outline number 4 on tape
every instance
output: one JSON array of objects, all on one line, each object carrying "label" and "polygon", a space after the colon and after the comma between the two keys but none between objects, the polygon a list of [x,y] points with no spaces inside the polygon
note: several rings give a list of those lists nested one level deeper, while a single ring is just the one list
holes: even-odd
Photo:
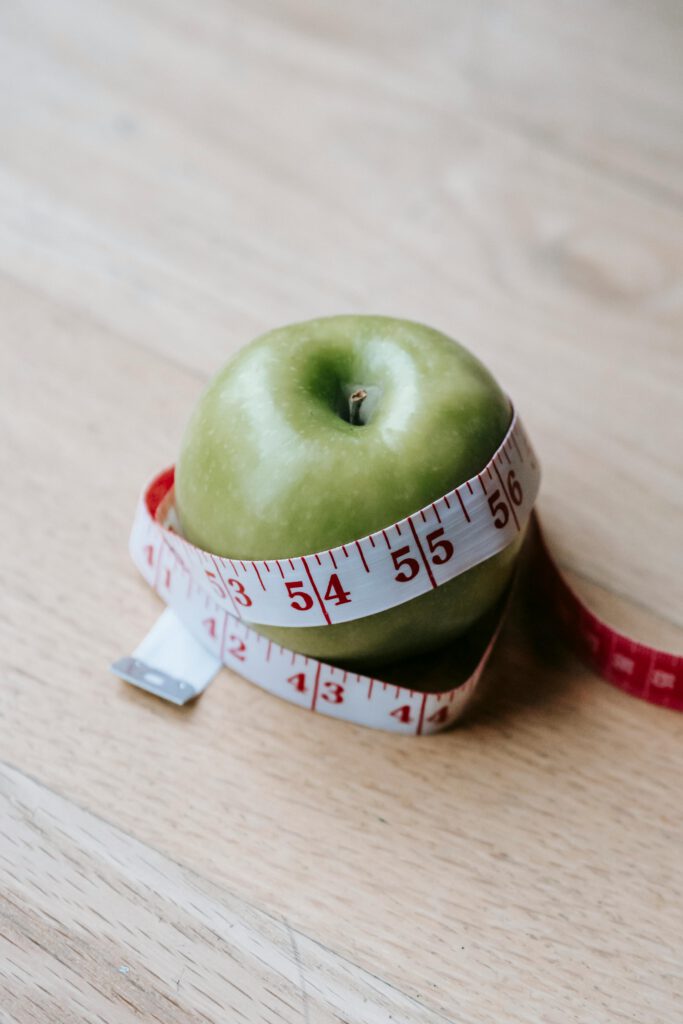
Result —
[{"label": "number 4 on tape", "polygon": [[203,692],[217,673],[222,663],[195,640],[174,612],[168,607],[131,656],[119,659],[111,666],[114,673],[127,682],[178,705],[183,705]]}]

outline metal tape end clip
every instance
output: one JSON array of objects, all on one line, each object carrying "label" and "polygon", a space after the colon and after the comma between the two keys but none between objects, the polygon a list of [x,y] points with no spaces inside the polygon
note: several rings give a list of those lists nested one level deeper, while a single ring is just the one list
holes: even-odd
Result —
[{"label": "metal tape end clip", "polygon": [[111,665],[111,669],[117,676],[135,686],[177,705],[184,705],[201,694],[214,677],[221,666],[221,661],[205,649],[191,634],[172,610],[167,608],[147,635],[131,655],[120,658]]},{"label": "metal tape end clip", "polygon": [[196,689],[187,682],[171,675],[137,658],[130,656],[125,656],[111,664],[111,669],[118,677],[131,684],[177,705],[183,705],[198,696],[202,691]]}]

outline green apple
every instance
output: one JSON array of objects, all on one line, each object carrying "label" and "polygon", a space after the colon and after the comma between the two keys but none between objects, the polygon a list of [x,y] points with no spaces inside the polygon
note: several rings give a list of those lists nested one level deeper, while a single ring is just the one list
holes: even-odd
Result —
[{"label": "green apple", "polygon": [[[482,470],[503,439],[511,421],[511,406],[491,375],[471,353],[442,333],[417,323],[377,316],[339,316],[290,325],[267,333],[240,351],[211,382],[195,409],[185,433],[176,472],[176,504],[186,539],[212,553],[238,559],[277,559],[312,553],[360,538],[414,512]],[[301,653],[350,666],[371,666],[439,647],[463,633],[495,604],[510,579],[519,543],[417,599],[363,619],[327,626],[301,628],[256,626],[266,636]]]}]

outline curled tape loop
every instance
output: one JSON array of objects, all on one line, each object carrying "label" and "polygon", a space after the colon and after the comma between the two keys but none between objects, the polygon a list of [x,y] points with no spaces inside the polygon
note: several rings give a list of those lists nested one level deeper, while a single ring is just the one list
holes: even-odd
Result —
[{"label": "curled tape loop", "polygon": [[[179,534],[173,510],[173,468],[163,471],[150,483],[140,499],[130,539],[130,551],[137,568],[175,615],[158,631],[157,644],[174,645],[173,663],[182,662],[183,635],[187,646],[184,656],[194,665],[201,660],[197,646],[210,657],[193,683],[177,680],[157,658],[150,663],[148,651],[155,648],[144,642],[131,658],[123,658],[112,667],[122,678],[180,704],[200,693],[222,663],[268,691],[302,707],[356,723],[406,734],[428,734],[447,728],[462,714],[474,693],[502,623],[502,614],[475,668],[466,681],[446,692],[426,693],[347,671],[277,646],[249,625],[314,626],[365,617],[412,599],[444,583],[506,547],[529,522],[540,484],[539,462],[516,414],[507,435],[490,462],[478,475],[406,519],[372,535],[328,551],[297,558],[266,562],[244,562],[219,557],[194,547]],[[670,708],[683,709],[683,658],[638,643],[598,619],[569,586],[550,555],[540,533],[542,576],[550,597],[574,647],[601,677],[633,695]]]}]

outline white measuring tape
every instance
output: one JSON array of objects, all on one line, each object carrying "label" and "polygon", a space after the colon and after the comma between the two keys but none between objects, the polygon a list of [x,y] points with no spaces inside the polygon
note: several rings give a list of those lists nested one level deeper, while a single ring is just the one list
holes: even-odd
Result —
[{"label": "white measuring tape", "polygon": [[[538,493],[540,478],[539,462],[516,414],[502,444],[480,473],[412,515],[373,534],[333,549],[289,559],[260,561],[233,560],[202,551],[180,535],[173,503],[173,469],[166,470],[149,483],[139,503],[129,547],[136,566],[169,608],[131,657],[119,659],[112,667],[120,677],[179,705],[199,695],[223,664],[272,693],[302,707],[356,723],[406,734],[426,734],[444,729],[461,715],[476,687],[500,628],[499,622],[474,671],[464,682],[445,692],[429,693],[347,671],[283,648],[263,636],[251,625],[304,626],[329,625],[369,616],[415,598],[443,584],[506,548],[527,525]],[[547,559],[545,576],[563,620],[586,657],[604,677],[637,695],[668,706],[683,707],[682,659],[633,642],[593,617]]]},{"label": "white measuring tape", "polygon": [[205,586],[222,609],[247,622],[280,626],[312,626],[335,624],[369,616],[415,598],[443,584],[506,548],[528,521],[541,483],[538,463],[519,420],[515,416],[506,437],[489,463],[477,476],[407,518],[369,536],[329,550],[291,559],[246,562],[211,555],[192,545],[176,532],[170,493],[159,511],[158,520],[169,529],[165,540],[197,582]]}]

